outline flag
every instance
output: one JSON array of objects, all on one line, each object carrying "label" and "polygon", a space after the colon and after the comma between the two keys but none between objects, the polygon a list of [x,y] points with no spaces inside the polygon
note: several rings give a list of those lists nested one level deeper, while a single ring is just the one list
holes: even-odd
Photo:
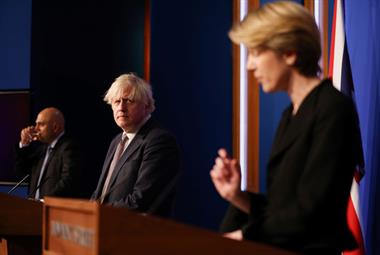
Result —
[{"label": "flag", "polygon": [[[329,76],[332,77],[334,86],[343,93],[351,97],[355,102],[354,91],[354,86],[352,78],[351,68],[346,41],[344,21],[344,0],[334,0],[334,9],[332,30],[329,71]],[[359,157],[361,162],[358,162],[358,165],[354,175],[347,210],[347,217],[348,225],[358,244],[358,249],[351,251],[343,251],[344,255],[365,255],[364,241],[361,228],[360,217],[359,185],[359,184],[364,174],[364,163],[360,137],[359,139],[358,137],[360,146],[360,153]]]}]

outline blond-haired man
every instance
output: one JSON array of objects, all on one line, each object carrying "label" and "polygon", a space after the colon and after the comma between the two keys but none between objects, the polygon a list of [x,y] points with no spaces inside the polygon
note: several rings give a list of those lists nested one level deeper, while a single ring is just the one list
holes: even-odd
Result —
[{"label": "blond-haired man", "polygon": [[123,131],[115,137],[110,144],[97,187],[93,194],[92,199],[97,199],[104,203],[119,207],[124,207],[141,212],[146,212],[168,217],[171,212],[175,189],[175,185],[180,168],[180,162],[179,149],[175,139],[171,134],[163,129],[152,119],[151,114],[155,109],[151,86],[135,74],[125,74],[118,77],[107,91],[104,100],[111,106],[115,122]]}]

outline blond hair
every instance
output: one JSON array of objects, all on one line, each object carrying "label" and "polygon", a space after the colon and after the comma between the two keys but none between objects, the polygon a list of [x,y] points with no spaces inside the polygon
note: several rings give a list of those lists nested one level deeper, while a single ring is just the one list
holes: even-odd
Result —
[{"label": "blond hair", "polygon": [[155,108],[153,95],[151,87],[147,82],[136,75],[132,73],[127,73],[129,74],[124,74],[117,77],[105,94],[104,99],[105,102],[111,105],[114,100],[120,98],[120,97],[124,91],[128,91],[132,93],[131,97],[130,99],[142,102],[148,106],[148,112],[151,113],[153,112]]},{"label": "blond hair", "polygon": [[303,7],[299,4],[288,1],[280,1],[266,4],[260,8],[246,16],[243,21],[233,27],[229,32],[229,36],[234,43],[243,43],[247,48],[254,49],[269,49],[279,53],[295,52],[297,56],[295,66],[303,75],[310,76],[316,76],[320,70],[318,62],[321,55],[320,36],[318,28],[312,15]]}]

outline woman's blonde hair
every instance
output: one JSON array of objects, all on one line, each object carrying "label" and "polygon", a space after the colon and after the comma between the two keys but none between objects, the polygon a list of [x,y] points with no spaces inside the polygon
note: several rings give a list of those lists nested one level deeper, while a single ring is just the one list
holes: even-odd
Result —
[{"label": "woman's blonde hair", "polygon": [[320,36],[318,28],[312,15],[304,8],[299,4],[288,1],[278,1],[280,2],[269,3],[264,5],[255,11],[247,15],[243,21],[233,27],[229,32],[229,36],[234,43],[243,43],[247,48],[254,49],[269,49],[279,53],[295,52],[297,56],[295,66],[303,75],[310,76],[316,76],[320,70],[318,62],[321,55]]},{"label": "woman's blonde hair", "polygon": [[106,93],[104,97],[105,102],[111,105],[114,100],[120,98],[120,97],[124,91],[129,91],[133,93],[130,99],[142,102],[148,106],[149,113],[153,112],[155,108],[153,95],[151,87],[147,82],[136,75],[131,73],[121,75],[115,79],[111,86]]}]

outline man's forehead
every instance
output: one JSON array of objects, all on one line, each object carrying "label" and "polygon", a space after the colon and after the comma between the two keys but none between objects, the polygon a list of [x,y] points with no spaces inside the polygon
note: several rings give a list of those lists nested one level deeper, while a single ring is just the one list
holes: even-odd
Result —
[{"label": "man's forehead", "polygon": [[43,124],[47,123],[47,121],[43,119],[39,119],[37,118],[35,122],[37,124]]},{"label": "man's forehead", "polygon": [[36,123],[42,123],[40,124],[47,122],[48,120],[46,114],[44,114],[40,113],[40,115],[39,113],[36,119]]},{"label": "man's forehead", "polygon": [[124,88],[119,91],[120,92],[116,94],[115,99],[122,98],[129,98],[134,96],[135,89],[130,87],[126,88]]}]

